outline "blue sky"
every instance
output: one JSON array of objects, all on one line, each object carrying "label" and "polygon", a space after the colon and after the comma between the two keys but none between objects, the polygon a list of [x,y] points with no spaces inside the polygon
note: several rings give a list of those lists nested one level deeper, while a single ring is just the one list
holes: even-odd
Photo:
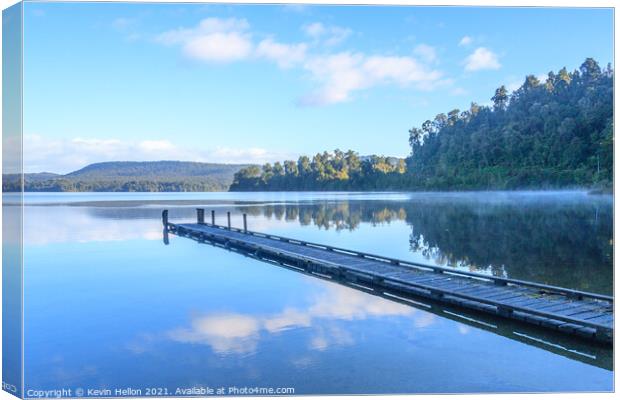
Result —
[{"label": "blue sky", "polygon": [[594,9],[332,6],[210,5],[199,4],[33,3],[24,5],[24,103],[25,171],[67,172],[96,161],[174,159],[219,162],[265,162],[338,148],[366,154],[408,155],[408,129],[451,109],[468,107],[471,101],[486,104],[499,84],[514,88],[529,74],[542,75],[565,66],[576,70],[586,57],[593,57],[603,65],[613,61],[613,15],[611,9]]}]

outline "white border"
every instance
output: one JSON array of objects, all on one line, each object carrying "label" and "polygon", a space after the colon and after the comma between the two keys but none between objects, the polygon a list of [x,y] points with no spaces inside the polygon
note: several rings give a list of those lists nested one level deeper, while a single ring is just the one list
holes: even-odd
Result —
[{"label": "white border", "polygon": [[[495,7],[572,7],[595,8],[614,8],[614,68],[616,68],[615,57],[615,52],[618,41],[618,33],[615,29],[615,11],[618,1],[608,0],[591,0],[587,1],[579,0],[505,0],[501,2],[488,0],[454,0],[444,1],[432,0],[416,1],[406,0],[376,1],[362,0],[320,0],[306,1],[292,0],[280,2],[275,1],[269,2],[258,0],[233,1],[229,0],[211,1],[189,0],[180,1],[176,0],[161,1],[143,0],[134,0],[130,2],[159,3],[217,3],[274,4],[297,4],[382,5],[425,6],[472,6]],[[566,400],[581,400],[586,396],[593,399],[602,399],[615,398],[614,393],[590,393],[586,394],[574,393],[555,393],[553,394],[487,394],[457,395],[463,399],[493,398],[510,399],[520,399],[524,397],[531,399]],[[456,395],[390,395],[389,399],[400,400],[413,398],[422,400],[427,399],[448,399]],[[344,400],[351,400],[360,396],[296,396],[287,398],[324,399],[333,397]],[[14,0],[0,0],[0,8],[4,9],[19,2]],[[614,188],[620,173],[620,163],[614,161]],[[614,385],[617,389],[618,382],[617,365],[614,350]],[[615,217],[617,213],[617,205],[614,198],[614,239],[616,237],[618,226],[615,222]],[[16,398],[5,392],[0,390],[0,400]],[[614,297],[617,293],[618,289],[617,276],[614,271]],[[265,397],[226,397],[232,399],[265,399]],[[614,146],[614,155],[619,153],[620,145],[616,140]],[[614,125],[618,124],[618,116],[615,112],[615,95],[614,97]],[[619,257],[614,248],[614,267],[617,263]],[[618,82],[617,79],[614,83],[614,94],[618,93]],[[66,2],[85,2],[78,0],[62,0]],[[101,2],[127,2],[118,0],[109,0]],[[22,300],[22,333],[23,331],[23,298]],[[1,29],[0,31],[0,52],[2,44]],[[23,292],[23,264],[22,266],[22,294]],[[23,365],[23,339],[22,341],[22,367]],[[388,395],[372,396],[373,397],[387,397]],[[22,11],[22,30],[24,29]],[[173,397],[166,397],[166,399],[176,399]],[[23,31],[22,33],[22,49],[23,47]],[[22,385],[24,384],[22,369]],[[2,156],[0,151],[0,166]],[[0,362],[0,375],[2,366]],[[2,235],[0,230],[0,241]],[[44,0],[40,2],[49,2]]]}]

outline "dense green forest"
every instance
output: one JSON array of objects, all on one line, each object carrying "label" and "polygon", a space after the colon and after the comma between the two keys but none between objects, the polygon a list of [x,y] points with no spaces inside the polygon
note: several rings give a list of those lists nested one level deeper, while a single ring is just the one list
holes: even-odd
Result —
[{"label": "dense green forest", "polygon": [[[24,174],[25,191],[44,192],[151,192],[170,191],[174,192],[185,191],[226,191],[232,182],[234,173],[249,165],[216,164],[193,162],[169,161],[157,161],[155,162],[107,162],[91,164],[81,169],[65,175],[60,175],[49,173]],[[20,175],[3,175],[3,191],[20,191]]]},{"label": "dense green forest", "polygon": [[327,152],[319,153],[310,158],[302,155],[296,162],[288,160],[283,163],[277,162],[273,164],[268,163],[261,166],[252,166],[243,169],[236,173],[230,190],[360,190],[381,188],[386,189],[397,189],[401,187],[402,176],[406,170],[406,164],[404,159],[378,156],[360,157],[357,153],[350,150],[345,152],[336,149],[333,153]]},{"label": "dense green forest", "polygon": [[603,71],[595,60],[588,57],[578,70],[571,72],[564,68],[557,72],[550,72],[543,83],[532,75],[527,76],[521,86],[510,94],[504,85],[497,89],[491,99],[493,105],[485,106],[472,103],[468,110],[453,109],[409,130],[410,155],[405,161],[389,162],[387,157],[374,156],[362,159],[353,151],[316,154],[312,159],[303,156],[296,161],[248,167],[235,174],[231,190],[350,190],[499,189],[582,187],[610,188],[612,184],[613,156],[613,84],[614,72],[609,64]]}]

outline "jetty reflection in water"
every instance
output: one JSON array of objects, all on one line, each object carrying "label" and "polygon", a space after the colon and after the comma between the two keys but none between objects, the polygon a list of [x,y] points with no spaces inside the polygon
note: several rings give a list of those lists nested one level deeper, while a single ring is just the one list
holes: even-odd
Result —
[{"label": "jetty reflection in water", "polygon": [[[409,243],[409,257],[418,256],[432,264],[570,288],[608,295],[613,294],[613,221],[611,197],[568,193],[539,195],[518,193],[511,194],[452,194],[414,195],[407,201],[329,201],[288,204],[262,204],[215,208],[223,225],[225,211],[257,217],[259,223],[249,226],[252,230],[261,231],[260,227],[277,229],[279,225],[265,224],[264,220],[282,222],[297,222],[303,226],[315,226],[323,230],[354,231],[363,223],[377,225],[400,221],[410,226]],[[195,209],[177,209],[173,217],[188,220],[195,218]],[[349,248],[372,252],[353,243]],[[379,248],[375,253],[384,254]]]},{"label": "jetty reflection in water", "polygon": [[[494,196],[401,194],[389,200],[342,195],[330,198],[278,199],[253,193],[254,201],[204,197],[180,204],[177,199],[119,201],[116,195],[86,203],[62,201],[28,206],[25,213],[26,289],[31,295],[26,301],[26,380],[43,388],[51,384],[118,386],[139,383],[177,386],[185,384],[220,385],[250,384],[296,386],[298,393],[346,393],[612,390],[612,349],[436,304],[375,296],[356,289],[310,277],[171,235],[169,247],[162,244],[161,209],[169,208],[171,221],[195,221],[195,207],[215,209],[219,223],[224,223],[227,210],[232,212],[234,226],[241,226],[241,213],[247,213],[250,229],[407,259],[603,293],[611,293],[612,198],[574,194],[513,194]],[[451,365],[461,366],[452,370],[450,382],[438,378]]]},{"label": "jetty reflection in water", "polygon": [[[289,309],[273,318],[267,318],[262,324],[257,319],[241,315],[228,315],[206,316],[192,322],[193,330],[182,330],[173,335],[181,341],[198,342],[202,339],[216,349],[227,343],[231,345],[223,348],[246,348],[238,345],[250,335],[254,340],[261,326],[265,326],[270,333],[274,331],[268,327],[287,328],[298,326],[310,326],[314,312],[317,308],[322,311],[329,310],[326,315],[347,319],[357,315],[365,319],[368,314],[385,315],[409,315],[413,313],[410,309],[390,306],[391,302],[402,304],[476,328],[492,332],[508,338],[544,349],[560,355],[609,370],[613,370],[613,352],[610,346],[551,331],[525,323],[494,316],[485,313],[450,305],[424,298],[402,294],[394,294],[384,288],[378,291],[371,287],[362,286],[343,280],[335,281],[326,275],[316,274],[263,258],[256,257],[249,253],[238,252],[234,249],[213,244],[202,239],[184,236],[190,240],[217,247],[223,251],[228,251],[294,271],[298,273],[329,281],[353,290],[339,290],[336,285],[329,286],[332,292],[339,292],[339,296],[330,296],[304,312]],[[416,327],[431,324],[434,318],[431,314],[424,314],[422,325],[416,322]],[[388,303],[374,300],[353,291],[365,292],[375,297],[387,299]],[[171,233],[164,229],[162,235],[164,244],[169,246]],[[216,332],[224,335],[224,341],[219,341]],[[237,334],[237,327],[248,334]],[[458,328],[466,332],[468,328]]]}]

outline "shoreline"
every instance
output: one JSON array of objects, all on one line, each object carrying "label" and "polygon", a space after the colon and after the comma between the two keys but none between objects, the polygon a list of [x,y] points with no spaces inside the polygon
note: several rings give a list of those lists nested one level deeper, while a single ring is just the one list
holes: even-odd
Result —
[{"label": "shoreline", "polygon": [[[582,189],[566,189],[562,190],[491,190],[469,191],[392,191],[388,192],[374,191],[357,192],[353,191],[318,191],[218,192],[25,192],[21,201],[13,200],[20,192],[3,193],[3,206],[54,206],[87,207],[188,206],[210,206],[215,207],[242,206],[280,205],[293,202],[300,203],[308,201],[378,201],[411,200],[427,196],[438,201],[449,199],[460,200],[476,199],[483,202],[487,196],[489,201],[503,197],[507,199],[514,198],[538,200],[549,199],[563,195],[576,199],[608,199],[613,201],[613,193],[596,193]],[[182,198],[190,195],[194,198]]]}]

